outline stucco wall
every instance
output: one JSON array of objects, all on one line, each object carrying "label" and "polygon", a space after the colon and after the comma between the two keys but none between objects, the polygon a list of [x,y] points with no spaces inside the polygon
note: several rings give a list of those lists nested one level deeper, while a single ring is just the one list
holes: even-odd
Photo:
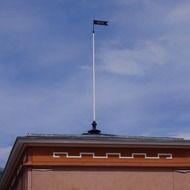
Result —
[{"label": "stucco wall", "polygon": [[186,190],[190,189],[190,173],[178,173],[174,171],[170,170],[156,170],[152,169],[136,170],[125,169],[97,168],[90,168],[86,169],[80,168],[71,168],[73,169],[50,170],[32,170],[32,190],[79,190],[119,190],[180,190]]}]

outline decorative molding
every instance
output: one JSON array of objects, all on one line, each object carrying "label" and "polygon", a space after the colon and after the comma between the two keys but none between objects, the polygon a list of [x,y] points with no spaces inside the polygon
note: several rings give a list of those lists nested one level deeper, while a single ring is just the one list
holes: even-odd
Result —
[{"label": "decorative molding", "polygon": [[60,158],[62,155],[66,157],[67,158],[80,159],[84,156],[89,155],[87,156],[92,156],[93,159],[107,159],[111,156],[118,156],[119,159],[135,159],[135,156],[144,156],[144,159],[161,159],[161,157],[163,157],[168,160],[173,159],[173,155],[170,153],[157,153],[157,156],[147,156],[147,153],[132,153],[131,156],[121,156],[121,153],[106,153],[106,155],[104,156],[96,156],[95,153],[91,152],[80,152],[80,154],[76,156],[71,155],[70,156],[68,152],[53,152],[53,158]]}]

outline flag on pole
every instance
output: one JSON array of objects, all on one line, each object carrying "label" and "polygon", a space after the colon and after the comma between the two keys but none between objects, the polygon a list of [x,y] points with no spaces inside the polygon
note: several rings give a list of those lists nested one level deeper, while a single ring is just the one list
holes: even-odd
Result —
[{"label": "flag on pole", "polygon": [[97,20],[93,20],[93,24],[98,25],[103,25],[107,26],[108,25],[108,21]]}]

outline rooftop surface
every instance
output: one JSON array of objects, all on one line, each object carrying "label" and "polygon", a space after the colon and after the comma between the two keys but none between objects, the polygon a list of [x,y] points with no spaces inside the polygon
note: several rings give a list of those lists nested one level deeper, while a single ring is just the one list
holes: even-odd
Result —
[{"label": "rooftop surface", "polygon": [[47,139],[52,140],[71,140],[76,141],[74,140],[89,141],[93,140],[98,141],[108,141],[119,142],[117,141],[124,142],[129,142],[144,143],[148,142],[157,143],[190,143],[190,140],[182,139],[184,138],[166,137],[156,137],[138,136],[124,136],[108,134],[102,134],[94,135],[86,133],[87,134],[75,135],[49,134],[29,134],[25,136],[19,137],[18,138],[18,139],[27,140],[42,140],[42,141]]},{"label": "rooftop surface", "polygon": [[50,134],[29,134],[25,136],[17,137],[15,144],[21,143],[28,144],[26,143],[33,144],[45,144],[47,145],[51,143],[54,144],[68,144],[66,143],[75,144],[73,143],[80,144],[100,144],[104,145],[107,144],[116,146],[119,145],[137,145],[135,146],[142,145],[160,145],[169,146],[167,145],[176,146],[190,146],[190,140],[186,140],[182,138],[166,137],[155,137],[135,136],[123,136],[108,134],[103,134],[93,135],[86,133],[88,134],[74,135]]}]

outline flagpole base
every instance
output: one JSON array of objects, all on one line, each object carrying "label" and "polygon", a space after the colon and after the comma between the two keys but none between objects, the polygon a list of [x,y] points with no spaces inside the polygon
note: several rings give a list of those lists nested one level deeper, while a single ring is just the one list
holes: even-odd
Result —
[{"label": "flagpole base", "polygon": [[94,135],[92,134],[97,135],[101,133],[101,131],[97,129],[96,128],[97,124],[96,121],[93,121],[92,124],[92,129],[88,131],[88,134],[91,134]]}]

